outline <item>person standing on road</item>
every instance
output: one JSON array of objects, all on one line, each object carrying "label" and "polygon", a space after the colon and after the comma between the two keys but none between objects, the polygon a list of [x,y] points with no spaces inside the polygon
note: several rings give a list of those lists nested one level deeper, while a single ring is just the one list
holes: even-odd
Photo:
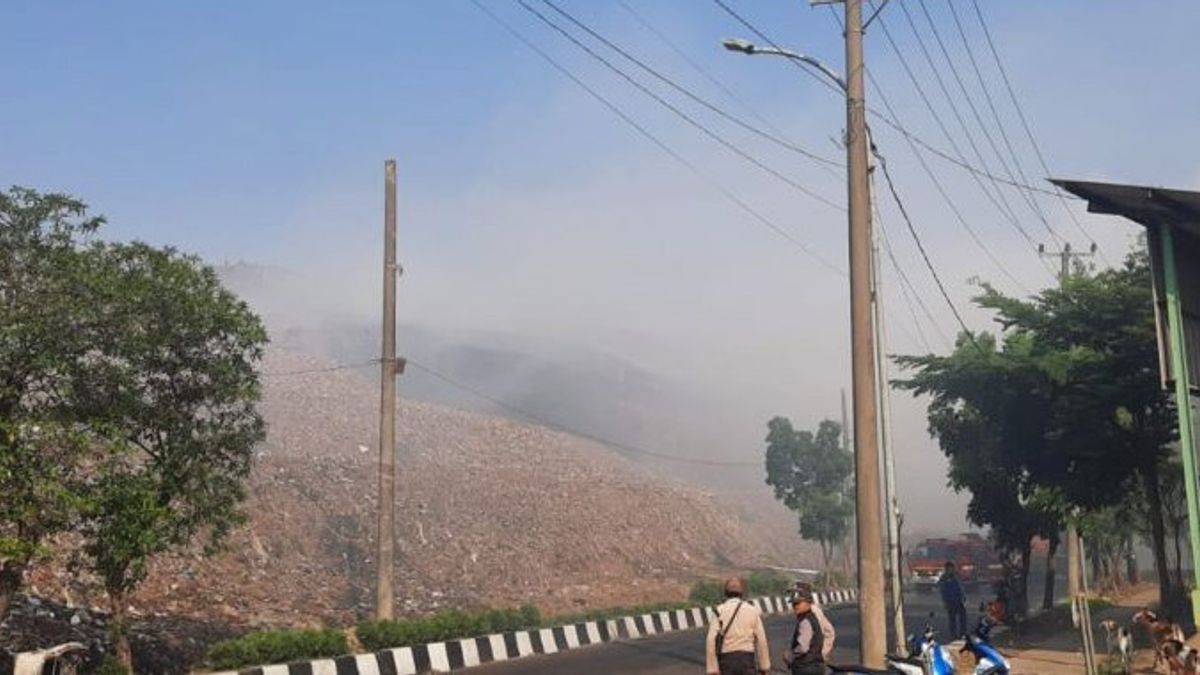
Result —
[{"label": "person standing on road", "polygon": [[[821,607],[813,602],[811,610],[821,627],[823,638],[822,655],[827,662],[834,648],[836,637],[836,632],[832,624],[823,611]],[[797,581],[792,593],[803,591],[807,593],[812,597],[814,592],[812,584],[805,581]]]},{"label": "person standing on road", "polygon": [[797,620],[797,624],[792,636],[790,648],[783,655],[784,661],[789,666],[791,675],[825,675],[826,671],[824,644],[824,635],[821,624],[814,611],[812,591],[798,588],[792,596],[792,608]]},{"label": "person standing on road", "polygon": [[706,639],[706,674],[711,675],[764,675],[770,672],[771,667],[767,639],[759,608],[744,600],[745,586],[739,578],[729,578],[724,585],[725,601],[716,608],[717,618],[710,623]]},{"label": "person standing on road", "polygon": [[947,614],[949,631],[946,637],[947,640],[953,640],[967,634],[966,599],[965,592],[960,581],[957,576],[955,562],[947,561],[944,567],[944,571],[937,583],[940,595]]}]

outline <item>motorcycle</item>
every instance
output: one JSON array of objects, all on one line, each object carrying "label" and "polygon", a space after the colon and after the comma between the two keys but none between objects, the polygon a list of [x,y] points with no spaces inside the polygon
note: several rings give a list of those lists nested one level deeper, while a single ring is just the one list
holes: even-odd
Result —
[{"label": "motorcycle", "polygon": [[974,675],[1010,675],[1010,665],[1000,652],[990,642],[990,636],[993,624],[987,616],[982,616],[975,632],[964,636],[964,644],[960,652],[971,652],[976,660]]},{"label": "motorcycle", "polygon": [[954,659],[950,651],[935,640],[935,631],[928,623],[920,640],[911,634],[907,640],[909,652],[907,656],[890,654],[886,655],[887,669],[874,669],[856,665],[840,666],[831,664],[828,669],[833,673],[842,673],[848,675],[954,675],[955,671]]}]

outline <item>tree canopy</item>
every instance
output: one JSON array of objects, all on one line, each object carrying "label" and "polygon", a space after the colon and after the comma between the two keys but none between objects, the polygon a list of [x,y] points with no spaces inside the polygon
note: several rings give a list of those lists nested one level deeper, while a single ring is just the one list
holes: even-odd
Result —
[{"label": "tree canopy", "polygon": [[821,547],[825,570],[828,575],[833,546],[843,541],[849,532],[854,501],[849,482],[853,467],[853,457],[841,444],[842,425],[830,420],[821,421],[815,434],[806,430],[795,430],[788,418],[776,417],[769,421],[765,459],[767,484],[773,486],[775,497],[799,515],[799,532],[804,539],[818,542]]}]

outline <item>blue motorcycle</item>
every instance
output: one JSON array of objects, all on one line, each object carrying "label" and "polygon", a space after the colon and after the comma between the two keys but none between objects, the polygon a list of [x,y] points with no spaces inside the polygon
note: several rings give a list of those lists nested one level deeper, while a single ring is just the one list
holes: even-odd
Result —
[{"label": "blue motorcycle", "polygon": [[974,675],[1010,675],[1010,665],[1000,652],[990,642],[992,624],[985,615],[981,619],[975,632],[964,636],[964,645],[960,651],[973,653],[976,661]]},{"label": "blue motorcycle", "polygon": [[831,673],[841,673],[847,675],[955,675],[954,658],[950,651],[935,640],[935,632],[931,625],[927,625],[923,636],[919,639],[912,635],[908,636],[909,655],[905,656],[890,654],[886,655],[887,669],[874,669],[858,665],[829,665]]}]

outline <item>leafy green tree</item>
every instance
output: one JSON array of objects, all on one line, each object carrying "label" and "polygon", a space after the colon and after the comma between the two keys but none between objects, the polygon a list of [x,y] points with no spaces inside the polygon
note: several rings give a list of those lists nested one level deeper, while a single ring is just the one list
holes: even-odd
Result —
[{"label": "leafy green tree", "polygon": [[799,515],[799,532],[804,540],[817,541],[821,548],[825,575],[828,580],[834,547],[845,539],[849,532],[854,502],[849,483],[853,467],[852,455],[841,445],[841,425],[827,419],[820,423],[815,434],[806,430],[796,431],[787,418],[777,417],[769,421],[765,459],[767,476],[766,483],[772,486],[776,497]]},{"label": "leafy green tree", "polygon": [[77,249],[104,221],[87,215],[85,204],[61,194],[42,194],[21,187],[0,192],[0,622],[6,617],[14,594],[20,589],[27,568],[45,553],[48,539],[70,527],[79,508],[84,477],[79,467],[89,449],[73,423],[69,370],[89,347],[76,327],[80,312],[88,303],[78,290]]},{"label": "leafy green tree", "polygon": [[211,550],[243,519],[244,482],[250,471],[254,447],[264,439],[264,424],[255,407],[261,393],[255,368],[267,339],[262,324],[246,305],[221,286],[215,273],[194,257],[136,243],[95,245],[84,253],[85,280],[94,303],[83,324],[94,351],[73,376],[77,412],[97,431],[109,451],[96,466],[91,499],[82,521],[87,551],[110,599],[118,660],[130,664],[125,618],[128,596],[145,577],[149,560],[157,554],[189,545],[198,535]]},{"label": "leafy green tree", "polygon": [[[1002,329],[1003,346],[998,350],[990,335],[960,341],[952,356],[903,357],[898,361],[916,372],[899,386],[932,396],[929,412],[931,429],[950,459],[953,484],[957,456],[988,459],[971,473],[983,472],[988,480],[960,482],[969,490],[1010,482],[1007,499],[1017,496],[1021,504],[1038,495],[1042,514],[1059,521],[1076,509],[1091,513],[1121,504],[1131,492],[1131,478],[1139,483],[1146,500],[1146,513],[1164,601],[1172,597],[1167,564],[1160,472],[1175,437],[1174,414],[1170,400],[1159,385],[1149,270],[1144,254],[1134,252],[1122,267],[1090,276],[1079,274],[1027,300],[1010,298],[985,285],[975,304],[993,311]],[[997,509],[977,510],[977,516],[994,527],[1011,525],[1002,502]],[[992,474],[985,471],[992,461],[997,462]]]}]

